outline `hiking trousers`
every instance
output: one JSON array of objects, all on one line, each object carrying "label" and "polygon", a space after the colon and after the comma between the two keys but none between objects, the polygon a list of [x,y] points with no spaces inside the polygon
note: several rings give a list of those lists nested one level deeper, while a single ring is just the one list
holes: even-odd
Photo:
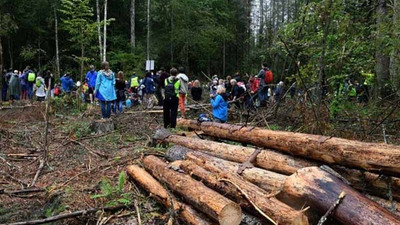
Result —
[{"label": "hiking trousers", "polygon": [[169,128],[167,127],[176,128],[177,118],[177,114],[179,101],[177,97],[173,97],[171,98],[166,98],[164,101],[163,110],[164,128]]}]

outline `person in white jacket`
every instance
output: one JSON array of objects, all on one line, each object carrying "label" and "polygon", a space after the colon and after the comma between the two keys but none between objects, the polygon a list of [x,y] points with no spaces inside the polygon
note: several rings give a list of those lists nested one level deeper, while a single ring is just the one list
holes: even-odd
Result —
[{"label": "person in white jacket", "polygon": [[186,76],[185,71],[183,67],[179,67],[179,73],[176,78],[179,79],[180,83],[179,98],[179,109],[181,113],[181,117],[184,118],[185,118],[185,112],[186,96],[188,92],[188,85],[189,79],[187,75]]},{"label": "person in white jacket", "polygon": [[36,93],[37,101],[41,102],[45,100],[46,94],[46,90],[45,81],[41,75],[42,74],[39,74],[34,85],[34,89]]}]

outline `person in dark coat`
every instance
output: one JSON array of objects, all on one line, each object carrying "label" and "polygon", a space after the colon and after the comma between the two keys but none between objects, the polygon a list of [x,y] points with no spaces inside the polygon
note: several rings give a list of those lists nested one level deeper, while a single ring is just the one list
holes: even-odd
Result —
[{"label": "person in dark coat", "polygon": [[[118,115],[119,115],[122,113],[123,108],[123,104],[126,100],[125,91],[126,83],[125,85],[124,75],[122,71],[119,71],[117,77],[115,85],[115,88],[117,99],[115,102],[113,109],[114,114]],[[117,113],[117,108],[118,110],[118,114]]]},{"label": "person in dark coat", "polygon": [[198,101],[197,102],[202,100],[202,91],[203,91],[201,86],[199,80],[195,80],[193,84],[193,88],[192,86],[191,91],[192,98],[194,101]]},{"label": "person in dark coat", "polygon": [[21,85],[18,72],[17,69],[11,76],[10,80],[8,86],[9,84],[9,87],[10,99],[12,103],[15,100],[19,100],[19,98],[21,95]]}]

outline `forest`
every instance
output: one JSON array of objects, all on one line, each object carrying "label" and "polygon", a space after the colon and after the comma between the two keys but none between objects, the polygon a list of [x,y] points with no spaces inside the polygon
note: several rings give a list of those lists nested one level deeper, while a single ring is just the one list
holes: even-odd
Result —
[{"label": "forest", "polygon": [[0,0],[0,225],[50,224],[209,225],[398,225],[400,221],[400,0],[61,0]]},{"label": "forest", "polygon": [[149,42],[149,58],[156,60],[156,68],[184,65],[190,75],[202,77],[202,72],[209,75],[218,74],[224,77],[239,72],[243,74],[256,74],[262,62],[266,62],[276,75],[275,82],[283,81],[290,83],[296,80],[309,86],[316,84],[334,89],[333,83],[346,77],[363,82],[369,74],[374,74],[374,93],[384,98],[389,93],[395,93],[399,87],[399,7],[397,1],[377,0],[316,1],[308,0],[277,0],[265,1],[219,0],[189,1],[177,0],[153,0],[149,5],[149,21],[147,17],[147,1],[122,0],[105,2],[101,0],[71,0],[67,1],[29,0],[3,0],[1,4],[0,27],[0,61],[2,69],[14,68],[22,70],[29,65],[39,71],[52,70],[58,76],[70,70],[78,79],[90,64],[100,65],[102,57],[106,51],[106,57],[115,71],[122,70],[129,74],[133,72],[143,73],[147,54],[147,42]]}]

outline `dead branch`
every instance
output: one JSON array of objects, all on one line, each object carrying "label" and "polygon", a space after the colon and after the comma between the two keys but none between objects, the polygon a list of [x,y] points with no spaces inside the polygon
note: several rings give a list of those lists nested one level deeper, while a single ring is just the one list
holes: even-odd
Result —
[{"label": "dead branch", "polygon": [[70,140],[71,142],[79,145],[86,149],[87,151],[95,155],[101,156],[101,157],[105,158],[109,158],[109,155],[107,155],[98,151],[96,151],[92,149],[80,142],[76,140],[74,140],[70,138]]},{"label": "dead branch", "polygon": [[337,200],[329,209],[320,220],[319,219],[318,225],[323,225],[324,223],[327,219],[329,215],[333,213],[333,212],[341,202],[346,195],[346,193],[345,192],[341,192],[341,193],[338,198]]},{"label": "dead branch", "polygon": [[32,183],[28,186],[31,187],[35,185],[38,178],[45,164],[45,160],[41,159],[40,162],[39,168],[38,169],[33,180],[32,179]]},{"label": "dead branch", "polygon": [[50,217],[43,219],[35,220],[20,222],[4,224],[0,224],[3,225],[31,225],[42,224],[52,222],[69,218],[72,218],[89,214],[94,213],[100,210],[109,211],[113,211],[128,207],[125,205],[120,205],[118,206],[111,207],[97,208],[92,208],[83,210],[75,211],[74,212]]}]

